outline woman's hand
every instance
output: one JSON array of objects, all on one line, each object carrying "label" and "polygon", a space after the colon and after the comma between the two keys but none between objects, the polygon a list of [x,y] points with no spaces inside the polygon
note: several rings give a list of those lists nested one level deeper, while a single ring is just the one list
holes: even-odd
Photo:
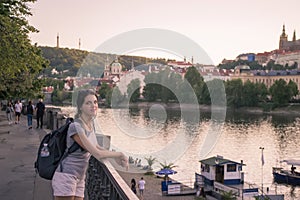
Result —
[{"label": "woman's hand", "polygon": [[118,151],[119,155],[119,156],[115,158],[115,160],[117,163],[118,164],[123,167],[127,169],[125,170],[128,170],[129,164],[128,165],[128,160],[127,155],[126,157],[123,153],[119,152]]}]

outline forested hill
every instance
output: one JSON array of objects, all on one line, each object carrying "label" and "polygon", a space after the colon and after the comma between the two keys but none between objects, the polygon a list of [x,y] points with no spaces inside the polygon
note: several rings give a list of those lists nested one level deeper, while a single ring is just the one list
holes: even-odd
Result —
[{"label": "forested hill", "polygon": [[[49,77],[64,78],[68,76],[77,76],[80,68],[80,74],[85,75],[89,72],[92,76],[99,77],[99,67],[104,67],[106,63],[110,64],[117,58],[124,68],[123,70],[127,70],[131,69],[132,65],[137,66],[142,64],[154,62],[164,64],[168,62],[164,59],[155,59],[143,57],[111,54],[90,52],[82,50],[65,48],[47,47],[44,46],[40,48],[42,52],[42,56],[48,60],[49,60],[49,67],[43,70],[42,74]],[[52,71],[54,68],[58,73],[53,75]]]}]

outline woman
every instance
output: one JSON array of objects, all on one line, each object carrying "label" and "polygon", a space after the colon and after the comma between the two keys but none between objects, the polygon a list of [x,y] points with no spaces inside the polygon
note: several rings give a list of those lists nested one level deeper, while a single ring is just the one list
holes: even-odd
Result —
[{"label": "woman", "polygon": [[90,90],[82,90],[78,92],[77,105],[77,113],[75,117],[74,123],[71,123],[68,130],[67,145],[69,148],[73,143],[75,141],[81,146],[83,150],[79,149],[73,153],[69,154],[62,162],[62,172],[60,165],[57,169],[52,180],[52,184],[55,200],[84,200],[85,179],[85,175],[88,165],[88,161],[91,154],[97,159],[110,158],[114,158],[117,163],[122,166],[128,168],[128,159],[123,153],[119,152],[109,151],[102,148],[97,144],[97,140],[95,135],[94,118],[96,117],[98,108],[98,98],[94,91]]},{"label": "woman", "polygon": [[9,124],[12,124],[13,122],[12,116],[14,112],[14,109],[12,104],[10,100],[7,105],[6,110],[7,119]]},{"label": "woman", "polygon": [[134,178],[132,178],[131,183],[131,189],[136,195],[137,190],[136,192],[136,182]]},{"label": "woman", "polygon": [[33,108],[32,101],[29,101],[27,107],[26,106],[27,113],[27,117],[28,129],[32,129],[32,125],[33,111],[34,109]]}]

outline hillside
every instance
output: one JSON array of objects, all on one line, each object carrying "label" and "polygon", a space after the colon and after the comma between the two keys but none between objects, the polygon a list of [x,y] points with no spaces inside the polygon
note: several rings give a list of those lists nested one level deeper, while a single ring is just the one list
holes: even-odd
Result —
[{"label": "hillside", "polygon": [[[42,52],[42,56],[48,60],[49,60],[49,67],[43,70],[42,75],[44,76],[56,78],[64,78],[68,76],[76,76],[81,74],[85,77],[88,73],[95,77],[101,77],[103,70],[104,66],[113,62],[117,58],[120,63],[124,66],[122,70],[128,70],[132,68],[132,66],[138,66],[147,63],[155,62],[158,63],[165,64],[168,62],[164,59],[155,59],[137,56],[120,55],[104,53],[89,52],[87,51],[75,49],[63,48],[49,47],[45,46],[40,48]],[[52,73],[53,69],[55,69],[54,71],[58,73]]]}]

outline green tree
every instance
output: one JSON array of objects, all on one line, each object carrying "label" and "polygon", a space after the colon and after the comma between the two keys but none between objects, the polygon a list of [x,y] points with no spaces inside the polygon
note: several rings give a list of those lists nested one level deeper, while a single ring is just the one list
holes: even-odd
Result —
[{"label": "green tree", "polygon": [[186,79],[193,89],[196,96],[197,96],[198,100],[198,102],[200,102],[201,96],[201,92],[202,88],[204,85],[204,80],[203,78],[195,67],[189,67],[187,71],[184,78]]},{"label": "green tree", "polygon": [[201,97],[201,101],[199,102],[206,104],[211,104],[221,106],[226,106],[226,99],[225,90],[224,81],[223,81],[219,79],[214,79],[210,81],[207,81],[203,87],[202,86]]},{"label": "green tree", "polygon": [[110,90],[110,86],[106,83],[104,83],[106,82],[102,83],[100,88],[98,92],[99,94],[102,99],[106,99],[106,95],[109,90]]},{"label": "green tree", "polygon": [[144,88],[143,93],[144,98],[150,102],[156,101],[160,96],[161,90],[161,86],[158,74],[156,73],[150,73],[146,75],[144,80],[145,84],[146,84]]},{"label": "green tree", "polygon": [[[107,105],[111,105],[112,108],[119,107],[124,100],[125,99],[124,94],[123,96],[118,86],[117,86],[115,87],[114,87],[112,91],[110,90],[107,91],[106,96],[107,96],[110,98],[106,99],[108,104]],[[110,92],[112,92],[112,96],[111,94],[110,96]],[[111,99],[110,97],[111,96]],[[109,103],[110,101],[110,104]]]},{"label": "green tree", "polygon": [[137,102],[137,101],[140,96],[140,81],[139,79],[135,79],[133,80],[128,84],[127,89],[127,94],[130,102]]},{"label": "green tree", "polygon": [[269,90],[272,97],[272,101],[276,104],[274,105],[283,105],[287,104],[293,95],[290,88],[288,86],[285,80],[281,79],[277,80],[276,80],[274,84],[271,86]]},{"label": "green tree", "polygon": [[288,84],[288,86],[292,96],[293,97],[297,96],[299,93],[298,87],[296,83],[291,80],[290,80]]},{"label": "green tree", "polygon": [[182,81],[180,75],[176,74],[167,67],[163,70],[162,70],[157,73],[151,73],[146,75],[144,80],[146,84],[144,88],[143,95],[144,96],[146,100],[150,101],[150,102],[159,100],[167,104],[170,100],[174,101],[178,101],[177,94],[178,96],[180,92],[180,88],[179,85]]},{"label": "green tree", "polygon": [[267,98],[268,93],[269,95],[268,89],[264,83],[255,83],[255,87],[258,92],[259,101],[262,102],[266,102]]},{"label": "green tree", "polygon": [[165,160],[164,163],[160,163],[161,169],[174,169],[172,168],[179,167],[173,163],[167,163]]},{"label": "green tree", "polygon": [[228,81],[225,83],[225,87],[227,100],[228,105],[232,106],[236,108],[240,107],[242,104],[242,96],[243,84],[241,79],[235,79],[233,80]]},{"label": "green tree", "polygon": [[[179,167],[173,163],[167,163],[165,160],[164,163],[160,163],[161,167],[161,169],[172,169],[176,167]],[[168,179],[168,175],[167,174],[164,176],[164,180],[167,180]]]},{"label": "green tree", "polygon": [[152,172],[153,168],[152,167],[155,162],[156,162],[156,158],[151,156],[149,157],[145,157],[146,160],[148,165],[148,172]]},{"label": "green tree", "polygon": [[72,98],[72,94],[73,93],[62,90],[54,89],[54,90],[51,95],[52,103],[55,105],[64,105],[62,104],[66,101],[69,103],[71,103]]},{"label": "green tree", "polygon": [[23,97],[30,93],[32,94],[41,91],[41,88],[36,86],[42,86],[38,82],[37,75],[42,69],[48,65],[47,61],[41,56],[41,51],[36,45],[32,45],[28,35],[31,32],[38,32],[33,26],[30,26],[26,18],[31,15],[28,3],[36,2],[33,0],[24,0],[20,1],[12,0],[5,0],[0,2],[0,58],[1,62],[0,73],[0,97],[4,98],[8,96]]},{"label": "green tree", "polygon": [[259,102],[259,92],[255,86],[256,85],[252,82],[250,82],[249,80],[245,82],[243,86],[242,101],[242,105],[250,107],[257,106]]}]

